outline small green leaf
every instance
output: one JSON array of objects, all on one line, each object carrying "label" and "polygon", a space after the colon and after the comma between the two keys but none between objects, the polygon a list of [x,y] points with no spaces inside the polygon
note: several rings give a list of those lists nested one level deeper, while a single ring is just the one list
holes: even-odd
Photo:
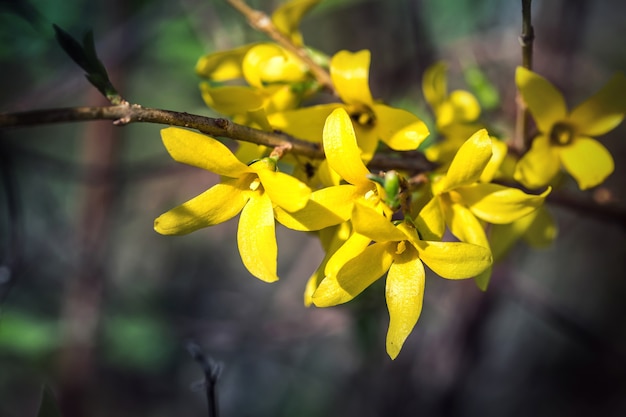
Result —
[{"label": "small green leaf", "polygon": [[81,67],[86,73],[87,80],[94,86],[113,104],[120,104],[123,100],[110,81],[106,69],[98,57],[95,47],[93,32],[89,31],[85,33],[82,45],[70,35],[59,27],[53,24],[57,40],[66,53],[71,57],[73,61]]},{"label": "small green leaf", "polygon": [[493,109],[499,105],[500,101],[500,97],[498,91],[488,78],[485,73],[476,66],[469,66],[464,69],[464,77],[466,82],[472,91],[476,96],[482,108],[489,110]]}]

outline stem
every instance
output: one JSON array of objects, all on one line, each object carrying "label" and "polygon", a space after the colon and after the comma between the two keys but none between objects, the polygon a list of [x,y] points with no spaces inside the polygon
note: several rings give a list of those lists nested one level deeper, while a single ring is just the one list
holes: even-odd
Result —
[{"label": "stem", "polygon": [[[0,128],[19,127],[68,122],[75,122],[101,120],[112,120],[115,125],[121,126],[131,123],[153,123],[190,128],[209,135],[219,137],[227,137],[232,139],[264,145],[273,148],[280,148],[280,152],[288,152],[313,159],[321,159],[325,157],[321,143],[315,143],[296,138],[283,132],[269,132],[237,124],[222,118],[214,118],[166,110],[147,108],[134,104],[123,104],[114,106],[64,108],[0,114]],[[434,166],[420,152],[405,152],[401,154],[390,155],[378,154],[369,162],[368,166],[373,169],[385,170],[396,169],[417,173],[433,170]]]},{"label": "stem", "polygon": [[305,49],[296,45],[286,36],[277,29],[272,22],[271,18],[261,11],[252,8],[242,0],[226,0],[230,5],[245,16],[251,26],[255,29],[267,35],[282,47],[298,56],[309,68],[310,72],[318,82],[321,85],[336,96],[337,94],[328,71],[322,67],[313,60]]},{"label": "stem", "polygon": [[[531,22],[531,0],[522,0],[522,31],[520,35],[519,40],[522,50],[522,67],[532,70],[533,45],[534,37],[534,29]],[[513,146],[521,153],[525,152],[529,148],[531,140],[528,133],[529,129],[529,117],[527,108],[519,91],[518,90],[516,99],[517,105],[517,109],[515,135]]]}]

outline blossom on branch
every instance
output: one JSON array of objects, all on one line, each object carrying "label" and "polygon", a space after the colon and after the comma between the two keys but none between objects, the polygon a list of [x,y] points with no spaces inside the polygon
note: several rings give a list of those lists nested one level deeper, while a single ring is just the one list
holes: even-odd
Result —
[{"label": "blossom on branch", "polygon": [[211,137],[183,129],[171,127],[161,130],[162,139],[166,148],[174,160],[219,174],[222,178],[219,183],[198,196],[163,214],[156,219],[154,226],[158,233],[166,235],[182,235],[227,221],[240,213],[237,237],[239,252],[244,265],[251,274],[264,281],[271,282],[277,280],[277,247],[275,235],[274,207],[289,211],[297,211],[306,205],[311,191],[305,184],[287,174],[276,171],[276,161],[271,158],[265,158],[247,165],[239,161],[226,146]]},{"label": "blossom on branch", "polygon": [[621,123],[626,112],[626,77],[621,73],[616,74],[601,90],[569,112],[562,94],[549,81],[537,74],[523,67],[518,67],[516,73],[516,83],[523,98],[536,123],[539,133],[533,140],[530,150],[519,160],[515,172],[515,179],[528,188],[538,188],[548,185],[557,175],[562,167],[575,178],[580,189],[586,189],[599,185],[615,170],[613,158],[607,149],[592,137],[607,133]]}]

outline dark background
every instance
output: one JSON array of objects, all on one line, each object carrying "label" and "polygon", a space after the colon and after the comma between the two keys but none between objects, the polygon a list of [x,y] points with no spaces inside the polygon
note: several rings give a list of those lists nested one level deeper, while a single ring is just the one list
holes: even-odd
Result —
[{"label": "dark background", "polygon": [[[197,387],[203,373],[184,347],[193,340],[223,366],[218,391],[222,416],[559,416],[626,416],[626,238],[623,223],[598,213],[551,204],[561,232],[551,248],[538,251],[519,244],[495,270],[490,289],[482,294],[471,281],[452,282],[428,275],[423,315],[395,362],[386,357],[384,339],[388,321],[381,282],[373,286],[351,304],[327,309],[305,308],[301,300],[304,284],[323,256],[315,238],[278,227],[280,282],[268,285],[250,276],[239,261],[235,241],[236,220],[183,237],[163,237],[152,231],[153,218],[211,186],[219,179],[213,174],[172,162],[159,140],[160,126],[140,124],[117,128],[107,121],[0,130],[1,169],[0,226],[0,411],[1,417],[36,416],[44,384],[61,400],[63,416],[206,416],[206,397]],[[261,39],[227,3],[214,0],[0,1],[0,112],[10,112],[44,108],[106,104],[55,42],[51,26],[54,22],[77,37],[93,28],[97,47],[115,85],[129,101],[147,106],[215,116],[202,102],[193,65],[202,54]],[[374,96],[429,118],[420,90],[421,73],[438,58],[449,61],[451,87],[463,88],[462,63],[477,62],[501,92],[501,107],[485,116],[505,127],[514,122],[514,68],[520,61],[521,3],[516,1],[424,0],[326,0],[304,19],[302,29],[307,43],[331,55],[341,49],[372,51],[371,86]],[[619,1],[535,1],[535,69],[562,89],[571,107],[593,93],[617,70],[626,71],[626,3]],[[600,138],[615,157],[616,170],[603,186],[619,207],[625,207],[626,125]],[[250,4],[270,12],[279,2],[255,1]],[[577,192],[567,183],[576,198],[589,198],[593,192]]]}]

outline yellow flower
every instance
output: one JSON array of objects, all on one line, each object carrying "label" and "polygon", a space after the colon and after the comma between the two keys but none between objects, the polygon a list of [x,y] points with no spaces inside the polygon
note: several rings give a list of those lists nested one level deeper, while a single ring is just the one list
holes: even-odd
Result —
[{"label": "yellow flower", "polygon": [[424,264],[444,278],[453,279],[471,278],[492,264],[490,250],[480,246],[458,242],[433,242],[421,240],[415,230],[408,223],[403,222],[395,226],[386,218],[371,208],[361,204],[355,204],[352,222],[356,233],[375,243],[353,252],[351,258],[335,274],[326,276],[313,295],[313,303],[319,307],[332,306],[350,301],[387,272],[386,287],[386,298],[390,319],[386,342],[387,352],[393,360],[397,357],[403,344],[415,325],[421,313],[425,282]]},{"label": "yellow flower", "polygon": [[271,282],[277,280],[277,247],[275,235],[274,207],[289,211],[297,211],[306,205],[310,195],[310,189],[298,180],[284,173],[276,172],[275,161],[265,158],[248,166],[239,161],[225,145],[210,137],[187,130],[172,127],[161,130],[162,138],[166,148],[174,160],[213,172],[222,176],[221,182],[198,196],[156,218],[154,226],[158,233],[166,235],[182,235],[227,221],[241,212],[237,235],[238,246],[242,261],[251,274],[264,281]]},{"label": "yellow flower", "polygon": [[276,219],[284,225],[295,230],[312,231],[338,224],[349,219],[355,200],[363,199],[378,210],[391,215],[390,210],[382,201],[381,196],[384,192],[380,185],[367,178],[370,172],[362,161],[355,134],[350,117],[343,108],[337,108],[328,116],[323,129],[323,144],[328,167],[339,175],[347,184],[331,186],[313,192],[307,205],[301,210],[289,212],[280,208],[276,208]]},{"label": "yellow flower", "polygon": [[569,112],[562,94],[546,79],[531,71],[519,66],[516,72],[516,83],[530,112],[535,120],[539,133],[534,139],[530,150],[521,158],[516,167],[515,179],[529,188],[538,188],[549,184],[559,172],[561,166],[574,177],[580,189],[586,189],[600,184],[613,172],[614,162],[610,153],[603,145],[591,137],[604,134],[616,127],[623,120],[626,109],[626,77],[621,73],[616,74],[599,92]]},{"label": "yellow flower", "polygon": [[444,165],[450,162],[458,149],[469,136],[481,128],[482,124],[478,121],[481,111],[480,104],[474,95],[468,91],[459,89],[448,92],[446,72],[448,66],[443,62],[437,62],[425,71],[422,81],[422,89],[424,96],[435,116],[437,130],[446,138],[424,149],[425,156],[431,161]]},{"label": "yellow flower", "polygon": [[[492,142],[486,130],[481,128],[460,147],[445,176],[441,176],[433,181],[432,188],[433,198],[420,210],[415,222],[421,234],[429,240],[441,239],[447,226],[452,234],[462,241],[486,247],[490,247],[483,225],[480,220],[495,224],[504,224],[512,222],[534,211],[542,204],[550,189],[539,195],[529,195],[520,190],[496,184],[478,182],[492,157]],[[476,278],[476,283],[483,291],[487,287],[491,270],[487,270]]]},{"label": "yellow flower", "polygon": [[395,150],[415,150],[429,134],[427,127],[419,118],[407,111],[374,102],[369,87],[369,69],[371,56],[367,49],[355,53],[340,51],[331,58],[330,69],[332,81],[343,103],[324,104],[295,110],[275,113],[268,117],[270,125],[300,138],[315,142],[319,142],[325,120],[335,108],[344,108],[351,117],[359,146],[362,151],[362,159],[369,160],[375,152],[379,139]]},{"label": "yellow flower", "polygon": [[289,37],[294,44],[301,46],[304,44],[301,33],[300,33],[298,28],[303,17],[307,12],[322,0],[291,0],[278,7],[273,13],[271,18],[273,23],[279,31]]}]

